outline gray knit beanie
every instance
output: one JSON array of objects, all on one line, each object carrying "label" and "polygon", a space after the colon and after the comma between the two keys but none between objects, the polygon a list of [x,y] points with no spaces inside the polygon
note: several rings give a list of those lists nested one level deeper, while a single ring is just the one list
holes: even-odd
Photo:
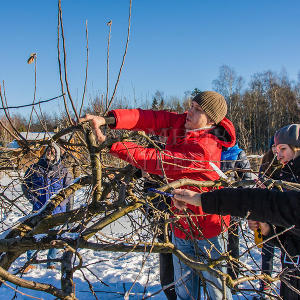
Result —
[{"label": "gray knit beanie", "polygon": [[212,91],[203,91],[205,92],[201,92],[195,96],[192,100],[193,101],[197,102],[206,114],[217,124],[226,116],[227,112],[227,105],[226,101],[223,96],[216,92]]},{"label": "gray knit beanie", "polygon": [[291,124],[281,128],[275,133],[274,140],[276,146],[279,144],[286,144],[298,147],[300,147],[300,124]]}]

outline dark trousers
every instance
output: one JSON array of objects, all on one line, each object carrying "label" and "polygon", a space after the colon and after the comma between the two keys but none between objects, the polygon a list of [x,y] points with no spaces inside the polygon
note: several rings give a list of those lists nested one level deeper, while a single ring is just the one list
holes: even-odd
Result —
[{"label": "dark trousers", "polygon": [[263,244],[262,251],[262,269],[263,273],[265,273],[271,275],[273,270],[273,265],[274,251],[275,247],[271,244],[267,242]]},{"label": "dark trousers", "polygon": [[[163,287],[170,284],[174,282],[174,271],[172,254],[170,253],[160,253],[159,257],[160,267],[160,276],[161,286]],[[164,292],[168,300],[176,300],[177,298],[175,290],[175,285],[172,285],[172,286],[164,290]]]},{"label": "dark trousers", "polygon": [[[228,240],[227,251],[231,253],[230,254],[232,257],[237,259],[239,256],[239,234],[238,236],[239,230],[239,218],[233,217],[231,217],[230,223],[230,227],[228,231]],[[227,269],[227,273],[234,279],[238,277],[239,271],[239,266],[233,262],[232,263]]]}]

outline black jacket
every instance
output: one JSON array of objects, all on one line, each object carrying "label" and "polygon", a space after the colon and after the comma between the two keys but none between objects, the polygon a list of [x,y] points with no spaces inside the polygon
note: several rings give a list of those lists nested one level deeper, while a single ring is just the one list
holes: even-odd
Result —
[{"label": "black jacket", "polygon": [[[265,222],[287,228],[294,225],[293,235],[300,238],[300,193],[294,191],[282,192],[264,189],[253,189],[249,188],[241,189],[226,188],[221,190],[201,194],[202,206],[205,213],[214,214],[226,215],[230,214],[234,216],[243,217],[248,216],[249,219]],[[300,253],[300,243],[299,245],[299,255]]]},{"label": "black jacket", "polygon": [[[295,263],[298,259],[297,258],[300,253],[300,192],[290,191],[281,192],[279,191],[263,189],[232,189],[228,188],[207,193],[201,194],[203,211],[206,213],[226,215],[230,214],[234,216],[247,217],[250,219],[269,223],[275,225],[267,238],[271,237],[274,233],[278,233],[287,228],[294,226],[294,228],[272,239],[272,243],[279,247],[281,243],[288,254],[293,258]],[[279,177],[283,180],[299,182],[300,166],[300,158],[297,158],[285,166],[280,172]],[[296,270],[294,264],[286,264],[283,259],[286,251],[282,251],[282,258],[283,268],[288,267],[292,276],[288,277],[289,284],[295,289],[300,290],[300,272]],[[283,282],[281,282],[280,294],[282,299],[293,300],[300,300],[300,296],[296,293],[288,286]]]},{"label": "black jacket", "polygon": [[[229,214],[236,216],[245,217],[249,214],[248,218],[254,220],[265,222],[281,227],[286,228],[295,225],[296,228],[282,235],[281,237],[292,234],[291,239],[295,238],[299,241],[298,254],[300,254],[300,192],[290,191],[284,192],[274,191],[270,191],[266,189],[231,189],[229,188],[207,193],[201,195],[203,209],[206,213],[226,215]],[[298,182],[300,171],[300,156],[294,160],[290,161],[281,171],[279,177],[283,180],[294,182]]]},{"label": "black jacket", "polygon": [[[293,256],[300,254],[300,193],[293,191],[284,192],[274,191],[270,191],[266,189],[231,189],[229,188],[207,193],[201,195],[202,199],[202,206],[205,213],[225,215],[230,214],[234,216],[244,217],[248,216],[249,219],[269,223],[275,225],[275,230],[271,232],[267,238],[274,234],[275,232],[278,233],[292,226],[296,227],[279,236],[280,241],[289,254]],[[277,238],[273,238],[272,243],[280,248],[280,245]]]},{"label": "black jacket", "polygon": [[280,173],[279,174],[278,178],[281,180],[298,183],[300,183],[300,179],[299,181],[300,175],[300,156],[299,156],[295,159],[290,161],[282,168]]},{"label": "black jacket", "polygon": [[[285,192],[263,189],[232,189],[228,188],[207,193],[201,194],[203,210],[206,213],[218,214],[225,215],[230,214],[234,216],[244,217],[248,216],[249,219],[270,223],[276,225],[276,231],[279,232],[281,228],[288,228],[295,225],[294,229],[279,235],[279,239],[289,255],[293,257],[300,254],[300,192],[291,191]],[[300,296],[283,282],[281,282],[280,294],[282,299],[291,300],[300,300]],[[299,282],[300,273],[294,269],[294,265],[283,263],[283,267],[291,268],[291,273],[292,277],[288,278],[291,285],[298,290],[300,290],[300,280]],[[274,244],[279,244],[276,237],[272,239]],[[285,252],[282,250],[282,259]]]}]

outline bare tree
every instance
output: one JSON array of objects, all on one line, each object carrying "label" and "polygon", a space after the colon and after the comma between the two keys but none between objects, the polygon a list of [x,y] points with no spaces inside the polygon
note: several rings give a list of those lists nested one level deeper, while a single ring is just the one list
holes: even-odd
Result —
[{"label": "bare tree", "polygon": [[[0,240],[0,281],[4,284],[8,282],[28,289],[42,291],[60,299],[76,299],[76,292],[73,278],[75,272],[81,272],[88,283],[92,295],[97,299],[94,288],[87,278],[87,274],[95,276],[89,267],[90,261],[82,256],[82,251],[88,249],[95,251],[156,253],[172,253],[197,272],[206,271],[222,279],[224,296],[227,287],[246,297],[249,291],[256,292],[255,281],[259,279],[267,280],[273,288],[274,298],[280,299],[275,286],[276,281],[286,278],[284,273],[279,273],[273,277],[263,274],[258,274],[260,267],[254,259],[251,267],[242,259],[251,255],[251,250],[257,247],[253,242],[253,235],[241,224],[241,233],[246,249],[236,261],[225,251],[218,260],[211,260],[209,250],[205,254],[206,262],[200,262],[178,250],[168,237],[168,226],[175,226],[176,217],[171,210],[161,211],[154,206],[152,201],[156,195],[145,193],[135,168],[111,157],[108,152],[114,142],[131,139],[145,145],[151,142],[153,147],[162,150],[142,132],[129,133],[123,131],[107,132],[108,137],[103,145],[98,145],[89,124],[75,124],[71,116],[79,117],[80,113],[74,105],[68,83],[67,62],[61,5],[59,0],[58,11],[58,62],[60,71],[61,91],[65,104],[65,110],[58,132],[46,139],[31,141],[21,136],[4,99],[5,89],[0,89],[0,95],[6,119],[0,122],[1,128],[10,138],[18,141],[20,147],[16,149],[2,148],[0,154],[2,176],[6,177],[6,184],[1,186],[1,209],[0,222],[2,233]],[[24,181],[24,170],[33,162],[38,160],[40,156],[39,150],[44,146],[56,142],[65,152],[68,157],[66,164],[71,169],[76,167],[81,175],[47,202],[44,207],[34,214],[29,213],[27,200],[23,196],[20,186]],[[247,108],[254,107],[249,118],[237,118],[241,130],[253,129],[253,134],[259,134],[255,127],[260,125],[258,114],[261,102],[267,105],[258,95],[266,95],[260,91],[261,79],[253,84],[253,89],[243,96],[239,97],[241,79],[236,77],[228,68],[224,67],[224,86],[220,79],[217,87],[226,89],[232,105],[232,114],[240,115],[236,107]],[[33,257],[31,261],[26,261],[14,274],[10,266],[28,250],[43,250],[52,248],[62,249],[63,255],[55,261],[61,265],[61,286],[52,286],[46,282],[32,281],[24,278],[24,269],[31,263],[41,264],[46,261]],[[236,187],[252,184],[255,182],[228,182],[223,180],[198,182],[193,180],[183,179],[166,184],[166,178],[151,178],[158,183],[162,192],[182,186],[208,187],[215,188],[231,186]],[[105,96],[94,102],[93,110],[98,113],[106,113],[113,102],[127,50],[127,43],[117,82],[110,99],[108,88]],[[103,229],[115,222],[121,222],[126,215],[131,225],[130,231],[117,236],[103,233]],[[80,190],[81,194],[76,196],[78,201],[71,211],[53,215],[53,210],[71,195],[75,194]],[[241,268],[241,276],[236,280],[218,269],[219,264],[239,264]],[[272,187],[298,189],[299,186],[266,179],[265,186]],[[295,99],[286,82],[280,90],[290,102],[294,103]],[[49,135],[45,114],[34,111],[44,131]],[[9,214],[18,214],[18,221],[13,224],[5,222]],[[131,8],[130,4],[127,42],[129,39]],[[278,92],[274,87],[272,99],[278,100]],[[164,237],[163,242],[158,242],[156,237],[162,233]],[[151,208],[153,212],[151,219],[147,213],[147,208]],[[123,293],[125,297],[129,297],[130,290]],[[60,56],[61,46],[63,54],[63,63]],[[203,282],[204,294],[206,298],[205,283]],[[85,88],[84,87],[82,101],[84,101]],[[241,284],[248,282],[246,288]],[[34,108],[38,103],[31,103]],[[142,264],[140,272],[144,272]],[[145,294],[143,298],[150,297]],[[192,218],[187,219],[192,223]]]}]

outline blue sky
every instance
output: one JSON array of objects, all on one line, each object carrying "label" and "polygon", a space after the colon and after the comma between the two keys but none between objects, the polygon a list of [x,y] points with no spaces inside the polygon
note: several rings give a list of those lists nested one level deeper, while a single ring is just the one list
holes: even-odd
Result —
[{"label": "blue sky", "polygon": [[[150,101],[156,90],[162,91],[166,97],[172,96],[183,97],[185,91],[198,87],[202,90],[212,89],[211,82],[218,77],[219,66],[227,64],[247,81],[254,73],[269,70],[280,72],[284,67],[291,80],[297,80],[297,75],[300,70],[300,1],[292,0],[225,0],[133,0],[130,42],[117,96],[126,97],[131,101],[135,98],[139,101]],[[53,0],[1,1],[1,16],[0,79],[5,81],[7,100],[10,105],[26,104],[32,102],[34,83],[34,66],[26,63],[31,52],[37,52],[37,99],[44,100],[60,94],[57,58],[57,1]],[[123,0],[63,0],[62,5],[67,51],[68,77],[73,97],[79,105],[82,94],[86,62],[85,21],[88,20],[89,40],[89,77],[87,97],[92,98],[106,91],[106,54],[108,30],[107,21],[112,20],[112,31],[110,51],[110,94],[117,75],[126,41],[129,1]],[[43,106],[48,111],[58,111],[63,109],[62,100]],[[29,109],[23,109],[24,114]]]}]

